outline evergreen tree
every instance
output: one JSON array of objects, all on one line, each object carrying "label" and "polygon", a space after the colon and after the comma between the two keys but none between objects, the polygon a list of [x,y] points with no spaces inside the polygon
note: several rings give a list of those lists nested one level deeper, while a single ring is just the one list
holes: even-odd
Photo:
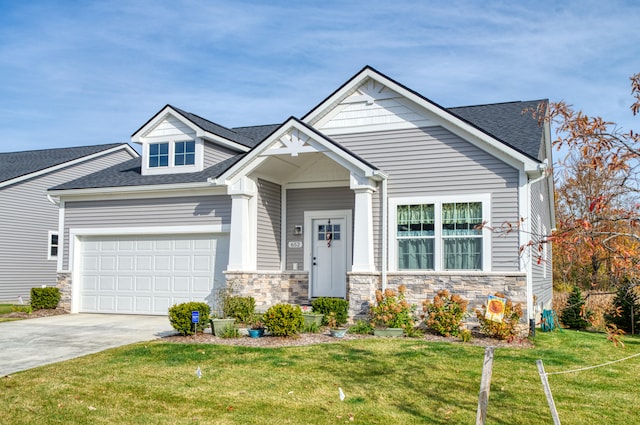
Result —
[{"label": "evergreen tree", "polygon": [[592,314],[584,307],[585,303],[580,288],[575,286],[571,294],[568,299],[567,303],[561,314],[560,320],[564,327],[572,329],[586,329],[590,324],[586,319]]},{"label": "evergreen tree", "polygon": [[[616,325],[618,329],[621,329],[628,333],[640,333],[640,295],[636,289],[636,285],[627,280],[625,284],[619,288],[613,301],[612,311],[604,315],[607,323]],[[634,326],[632,330],[632,322]]]}]

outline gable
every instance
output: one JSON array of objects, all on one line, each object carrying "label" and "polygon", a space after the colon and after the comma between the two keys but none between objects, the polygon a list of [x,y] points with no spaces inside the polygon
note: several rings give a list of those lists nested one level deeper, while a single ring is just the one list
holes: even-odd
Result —
[{"label": "gable", "polygon": [[185,123],[174,116],[169,114],[153,127],[146,132],[143,136],[147,141],[151,143],[169,140],[181,139],[179,140],[195,139],[196,135],[196,131]]},{"label": "gable", "polygon": [[435,125],[436,121],[417,106],[406,100],[403,96],[372,78],[368,78],[350,94],[339,102],[326,116],[315,124],[316,128],[328,135],[413,128],[425,127]]}]

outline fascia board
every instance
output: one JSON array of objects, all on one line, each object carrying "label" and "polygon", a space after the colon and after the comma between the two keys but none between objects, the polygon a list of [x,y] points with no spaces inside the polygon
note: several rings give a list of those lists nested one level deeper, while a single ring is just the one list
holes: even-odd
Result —
[{"label": "fascia board", "polygon": [[71,166],[109,154],[117,151],[123,149],[129,153],[134,158],[139,157],[139,154],[127,144],[123,144],[109,149],[85,156],[60,164],[40,170],[2,182],[0,182],[0,188],[8,186],[52,172]]},{"label": "fascia board", "polygon": [[193,190],[202,189],[208,189],[211,191],[218,191],[222,194],[226,193],[226,189],[222,187],[218,188],[209,182],[199,182],[195,183],[187,183],[159,185],[133,186],[127,186],[103,188],[70,189],[62,190],[48,190],[47,193],[52,196],[67,199],[73,197],[82,197],[98,195],[103,196],[110,196],[124,194],[141,194],[148,193],[161,195],[170,192],[180,192],[182,196],[191,195]]}]

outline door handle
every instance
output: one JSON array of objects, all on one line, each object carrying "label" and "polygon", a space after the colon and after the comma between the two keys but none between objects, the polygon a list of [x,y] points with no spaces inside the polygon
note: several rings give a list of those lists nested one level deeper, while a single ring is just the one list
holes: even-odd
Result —
[{"label": "door handle", "polygon": [[316,258],[317,257],[313,257],[313,265],[316,266],[317,265]]}]

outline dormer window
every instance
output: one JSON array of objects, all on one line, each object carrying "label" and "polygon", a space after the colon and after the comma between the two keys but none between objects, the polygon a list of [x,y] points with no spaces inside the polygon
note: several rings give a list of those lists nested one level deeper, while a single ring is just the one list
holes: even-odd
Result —
[{"label": "dormer window", "polygon": [[149,168],[164,167],[169,167],[169,143],[154,143],[149,145]]},{"label": "dormer window", "polygon": [[195,163],[195,141],[184,141],[180,142],[175,142],[175,151],[174,162],[175,166],[192,165]]}]

